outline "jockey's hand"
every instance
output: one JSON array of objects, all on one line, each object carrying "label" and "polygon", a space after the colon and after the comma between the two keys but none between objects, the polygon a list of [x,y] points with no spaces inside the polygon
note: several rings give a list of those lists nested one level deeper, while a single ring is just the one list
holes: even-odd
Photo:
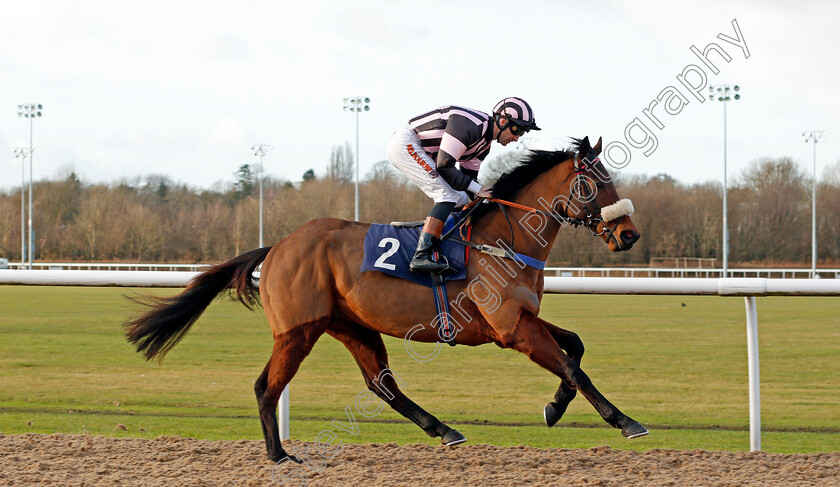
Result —
[{"label": "jockey's hand", "polygon": [[492,198],[492,189],[490,188],[482,188],[476,195],[477,198]]}]

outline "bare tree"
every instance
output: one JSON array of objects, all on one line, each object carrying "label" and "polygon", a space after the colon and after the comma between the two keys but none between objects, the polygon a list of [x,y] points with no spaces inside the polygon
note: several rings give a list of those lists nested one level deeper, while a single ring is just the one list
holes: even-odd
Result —
[{"label": "bare tree", "polygon": [[374,164],[365,176],[365,180],[370,183],[395,183],[404,180],[404,176],[387,160],[383,160]]},{"label": "bare tree", "polygon": [[835,266],[840,265],[840,160],[825,169],[822,183],[818,186],[817,211],[817,219],[818,257],[833,262]]},{"label": "bare tree", "polygon": [[20,195],[19,190],[15,199],[15,193],[11,193],[9,196],[5,197],[0,196],[0,256],[11,258],[20,259],[20,246],[21,242],[20,225],[21,220]]},{"label": "bare tree", "polygon": [[752,162],[742,173],[738,186],[741,194],[735,193],[733,204],[734,215],[731,243],[732,254],[735,259],[746,261],[762,261],[787,262],[804,260],[807,256],[809,231],[808,202],[806,187],[807,177],[791,158],[764,158]]},{"label": "bare tree", "polygon": [[354,180],[354,157],[349,143],[345,143],[343,148],[339,145],[334,145],[332,149],[329,162],[327,166],[327,177],[338,182],[349,182]]},{"label": "bare tree", "polygon": [[163,248],[163,221],[150,209],[135,203],[130,206],[124,216],[126,223],[126,230],[123,236],[123,250],[119,257],[131,259],[139,261],[159,259]]},{"label": "bare tree", "polygon": [[106,230],[105,223],[105,217],[109,203],[107,187],[101,186],[89,187],[87,193],[81,204],[74,228],[77,239],[77,246],[80,250],[82,256],[86,259],[96,260],[101,254],[101,240]]},{"label": "bare tree", "polygon": [[[249,193],[248,184],[254,185],[250,168],[240,167],[239,179],[207,190],[195,189],[155,175],[111,185],[84,185],[70,169],[53,181],[39,181],[35,186],[38,259],[149,260],[172,262],[210,262],[224,260],[257,246],[258,202]],[[667,176],[614,176],[620,195],[633,200],[636,210],[633,219],[643,236],[631,252],[610,253],[600,239],[584,229],[563,228],[549,255],[549,265],[588,266],[614,266],[647,264],[652,257],[719,257],[721,253],[721,184],[711,182],[686,186]],[[774,265],[800,265],[810,258],[810,179],[790,158],[756,160],[729,190],[729,224],[732,262]],[[353,219],[353,187],[345,182],[352,179],[352,156],[348,146],[334,148],[333,176],[316,180],[314,171],[308,170],[305,183],[297,186],[284,181],[264,180],[266,234],[268,244],[279,241],[310,220],[321,217]],[[370,170],[361,186],[361,220],[386,224],[393,220],[420,220],[427,214],[432,202],[385,161],[380,161]],[[840,161],[827,169],[818,185],[818,251],[822,262],[840,262]],[[11,258],[20,257],[20,192],[0,192],[0,255]],[[525,158],[525,151],[511,151],[484,164],[481,177],[487,183]]]}]

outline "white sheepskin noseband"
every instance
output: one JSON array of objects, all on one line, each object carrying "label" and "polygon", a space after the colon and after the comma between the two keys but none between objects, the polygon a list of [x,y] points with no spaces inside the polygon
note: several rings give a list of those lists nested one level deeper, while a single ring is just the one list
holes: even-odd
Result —
[{"label": "white sheepskin noseband", "polygon": [[601,209],[601,217],[604,222],[609,222],[623,216],[631,216],[634,212],[634,208],[630,199],[622,199]]}]

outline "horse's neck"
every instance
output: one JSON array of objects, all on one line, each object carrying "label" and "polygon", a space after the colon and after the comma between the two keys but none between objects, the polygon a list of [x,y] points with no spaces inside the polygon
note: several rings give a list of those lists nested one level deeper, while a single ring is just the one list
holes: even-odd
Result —
[{"label": "horse's neck", "polygon": [[504,207],[507,219],[502,211],[496,210],[487,215],[487,224],[475,234],[488,243],[495,244],[499,239],[507,245],[511,245],[511,227],[513,237],[514,251],[545,261],[561,227],[559,220],[547,215],[553,213],[552,204],[568,175],[569,170],[566,163],[562,163],[545,173],[520,191],[512,201],[517,204],[540,210],[542,214],[529,213],[523,210],[510,207]]}]

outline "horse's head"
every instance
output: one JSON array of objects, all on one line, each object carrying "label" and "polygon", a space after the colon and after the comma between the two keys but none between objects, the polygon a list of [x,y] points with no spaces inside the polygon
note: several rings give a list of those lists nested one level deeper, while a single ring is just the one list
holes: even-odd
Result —
[{"label": "horse's head", "polygon": [[574,156],[574,164],[561,186],[561,195],[568,194],[568,198],[558,198],[553,210],[563,216],[575,226],[584,225],[595,235],[601,237],[612,251],[627,251],[641,237],[630,217],[634,210],[630,200],[620,198],[609,174],[599,158],[602,142],[600,138],[594,147],[590,146],[589,138],[585,137],[577,143],[577,152]]},{"label": "horse's head", "polygon": [[[641,237],[629,216],[634,212],[630,200],[620,198],[606,169],[598,157],[601,151],[601,140],[592,148],[587,137],[581,140],[577,139],[570,150],[556,151],[532,150],[524,161],[499,177],[493,186],[493,199],[499,203],[499,208],[514,201],[520,210],[531,210],[518,220],[521,232],[535,238],[529,239],[533,244],[545,249],[550,247],[560,227],[568,225],[587,227],[594,235],[601,237],[612,251],[627,251]],[[510,229],[512,241],[515,232],[507,213],[502,209],[501,214],[489,227],[492,233],[501,233]],[[494,214],[495,205],[479,205],[473,214],[473,222],[479,221],[486,215]]]}]

